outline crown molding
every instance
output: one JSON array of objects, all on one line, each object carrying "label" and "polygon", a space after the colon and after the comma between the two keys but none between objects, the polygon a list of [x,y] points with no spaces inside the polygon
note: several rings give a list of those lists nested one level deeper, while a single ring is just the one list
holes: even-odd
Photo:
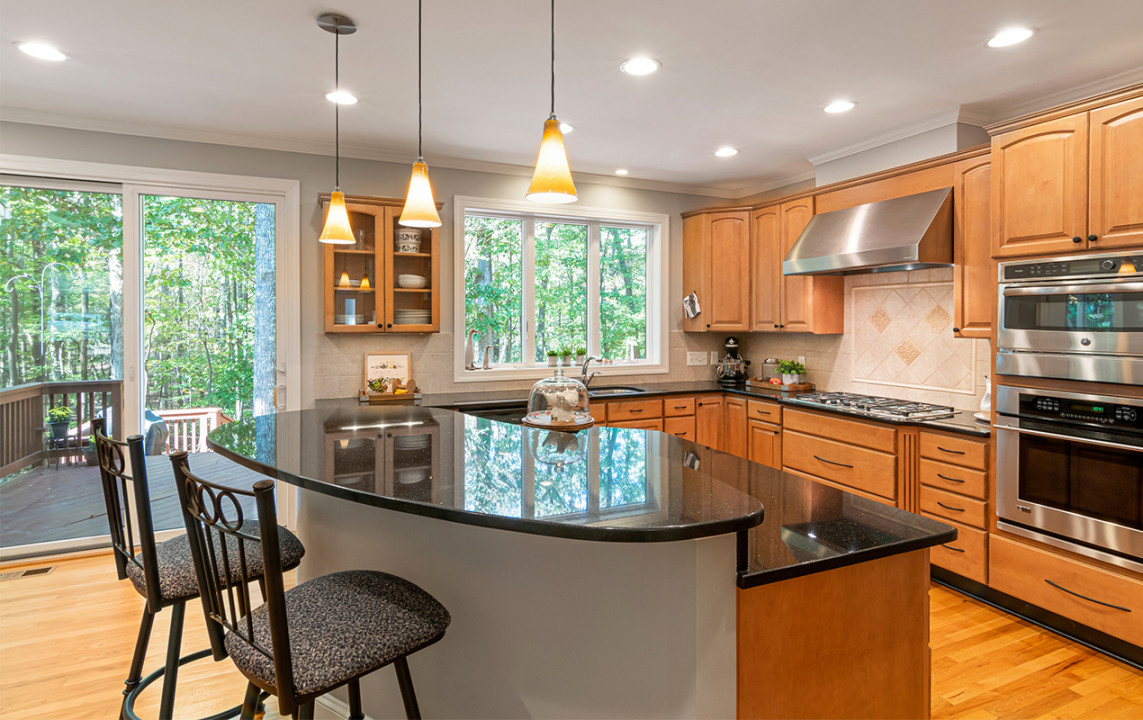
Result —
[{"label": "crown molding", "polygon": [[999,124],[1008,122],[1020,117],[1047,110],[1055,107],[1085,100],[1093,96],[1114,91],[1138,84],[1143,83],[1143,65],[1102,79],[1075,86],[1046,95],[1037,97],[1036,99],[1009,106],[1004,106],[1001,110],[991,113],[994,118],[989,124]]},{"label": "crown molding", "polygon": [[779,188],[797,183],[815,179],[816,175],[815,170],[811,169],[810,170],[786,176],[770,181],[754,185],[746,185],[735,188],[735,198],[739,199],[767,192]]},{"label": "crown molding", "polygon": [[959,108],[953,111],[948,111],[926,119],[891,131],[867,138],[861,141],[839,148],[818,154],[807,158],[815,167],[822,164],[901,140],[926,132],[953,124],[961,121],[961,111]]}]

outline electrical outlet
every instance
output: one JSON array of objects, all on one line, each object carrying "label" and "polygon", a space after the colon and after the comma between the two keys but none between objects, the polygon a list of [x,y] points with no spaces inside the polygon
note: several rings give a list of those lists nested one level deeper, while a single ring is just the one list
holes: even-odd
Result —
[{"label": "electrical outlet", "polygon": [[710,365],[717,365],[720,361],[720,357],[718,351],[710,351]]},{"label": "electrical outlet", "polygon": [[705,352],[698,351],[700,352],[687,352],[687,366],[700,365],[704,365],[706,361],[706,356]]},{"label": "electrical outlet", "polygon": [[804,366],[805,362],[805,356],[798,356],[797,358],[797,362],[803,364]]}]

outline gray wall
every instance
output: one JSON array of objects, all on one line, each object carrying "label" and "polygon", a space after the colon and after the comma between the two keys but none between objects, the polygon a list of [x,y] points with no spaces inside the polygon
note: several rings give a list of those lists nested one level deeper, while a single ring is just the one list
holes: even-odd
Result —
[{"label": "gray wall", "polygon": [[[6,122],[0,124],[0,153],[81,161],[299,180],[301,189],[301,288],[285,289],[301,307],[302,398],[320,398],[352,396],[361,383],[363,353],[399,350],[412,352],[414,377],[426,392],[530,387],[531,381],[453,385],[452,379],[453,287],[453,195],[514,199],[523,198],[530,177],[447,169],[429,166],[437,201],[445,203],[442,215],[442,325],[438,335],[351,336],[327,335],[323,332],[320,235],[322,217],[317,194],[330,191],[333,179],[332,157]],[[681,333],[681,211],[714,204],[712,198],[578,182],[581,206],[662,213],[671,215],[668,294],[671,373],[656,380],[705,379],[713,376],[709,367],[685,368],[685,349],[720,349],[723,338]],[[342,158],[341,187],[349,194],[404,197],[411,165]]]}]

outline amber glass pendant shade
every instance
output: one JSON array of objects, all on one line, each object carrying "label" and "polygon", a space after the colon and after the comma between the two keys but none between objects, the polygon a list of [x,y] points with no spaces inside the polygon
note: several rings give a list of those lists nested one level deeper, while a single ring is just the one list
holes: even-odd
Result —
[{"label": "amber glass pendant shade", "polygon": [[428,175],[427,164],[419,157],[413,165],[406,201],[398,223],[403,226],[419,228],[431,228],[440,227],[442,223],[438,214]]},{"label": "amber glass pendant shade", "polygon": [[532,182],[525,197],[531,201],[544,204],[557,204],[574,202],[578,199],[567,158],[558,119],[553,115],[545,122],[543,137]]},{"label": "amber glass pendant shade", "polygon": [[351,245],[356,243],[349,223],[344,194],[336,189],[332,194],[324,228],[318,240],[323,243]]}]

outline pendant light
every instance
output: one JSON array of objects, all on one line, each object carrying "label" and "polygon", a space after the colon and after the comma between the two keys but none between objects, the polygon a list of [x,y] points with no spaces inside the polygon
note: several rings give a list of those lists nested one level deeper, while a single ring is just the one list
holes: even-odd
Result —
[{"label": "pendant light", "polygon": [[551,0],[551,109],[549,118],[545,121],[542,141],[532,181],[526,196],[528,200],[545,204],[573,203],[578,199],[567,158],[559,122],[555,113],[555,43],[554,12],[555,0]]},{"label": "pendant light", "polygon": [[[356,242],[349,223],[344,194],[340,191],[339,176],[340,163],[339,140],[339,114],[340,102],[334,101],[335,107],[335,186],[331,196],[325,224],[318,241],[323,243],[348,245]],[[339,39],[342,34],[353,34],[357,29],[352,20],[347,17],[332,13],[325,13],[317,17],[319,27],[335,35],[335,93],[340,92],[339,79]]]},{"label": "pendant light", "polygon": [[421,87],[422,65],[422,0],[418,0],[418,156],[413,165],[406,201],[399,221],[399,225],[418,228],[433,228],[442,226],[436,206],[428,176],[427,166],[422,155],[422,91]]}]

